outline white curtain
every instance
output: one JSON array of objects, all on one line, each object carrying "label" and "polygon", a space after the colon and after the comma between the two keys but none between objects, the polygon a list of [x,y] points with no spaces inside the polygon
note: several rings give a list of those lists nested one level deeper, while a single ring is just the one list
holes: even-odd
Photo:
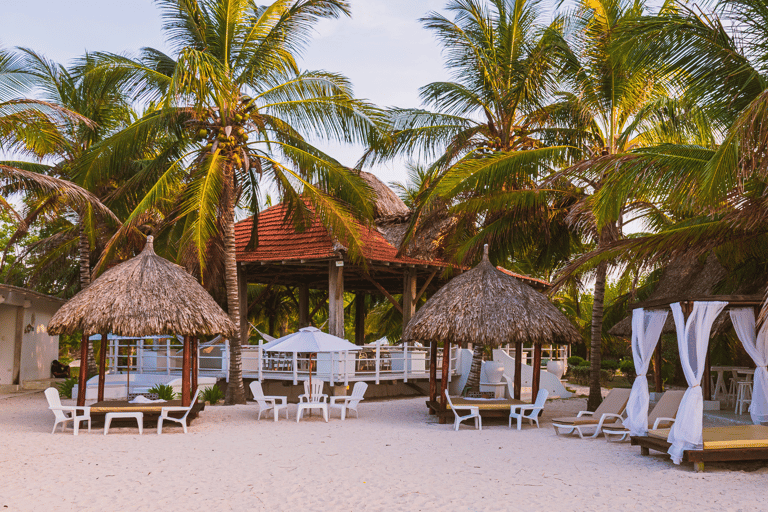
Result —
[{"label": "white curtain", "polygon": [[647,311],[639,308],[633,310],[632,323],[632,348],[634,363],[637,374],[626,408],[628,418],[623,422],[629,429],[632,436],[647,435],[648,428],[649,390],[646,376],[654,350],[660,337],[668,315],[668,311]]},{"label": "white curtain", "polygon": [[756,331],[756,325],[754,313],[752,308],[739,308],[730,310],[730,315],[737,334],[747,352],[756,364],[751,404],[749,410],[753,423],[758,424],[768,421],[768,397],[766,393],[768,389],[768,372],[765,367],[768,363],[768,331],[765,324],[758,334]]},{"label": "white curtain", "polygon": [[685,393],[679,407],[675,422],[672,427],[667,441],[672,444],[668,451],[674,463],[680,464],[685,450],[702,447],[703,394],[700,386],[706,361],[707,350],[712,324],[728,302],[694,302],[692,313],[686,323],[680,304],[676,303],[671,305],[676,327],[680,360],[689,387]]}]

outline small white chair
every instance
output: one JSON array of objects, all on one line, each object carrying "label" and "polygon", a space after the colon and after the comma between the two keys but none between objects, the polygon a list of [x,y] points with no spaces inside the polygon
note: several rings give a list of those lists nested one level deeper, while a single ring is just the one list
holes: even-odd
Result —
[{"label": "small white chair", "polygon": [[278,421],[279,413],[280,409],[285,409],[286,420],[288,417],[288,411],[287,396],[264,396],[262,385],[260,381],[257,380],[250,383],[250,388],[253,395],[254,399],[259,405],[259,413],[257,419],[260,420],[261,414],[270,410],[274,410],[274,421]]},{"label": "small white chair", "polygon": [[128,419],[132,418],[136,420],[138,425],[139,434],[142,435],[143,433],[143,412],[138,412],[127,411],[125,412],[110,412],[105,415],[104,435],[107,435],[112,421],[114,419]]},{"label": "small white chair", "polygon": [[327,404],[328,395],[322,393],[324,385],[324,381],[320,380],[313,380],[311,387],[307,379],[304,383],[305,394],[299,395],[299,402],[297,412],[296,421],[299,422],[303,415],[303,411],[307,409],[322,409],[325,422],[328,422],[328,402]]},{"label": "small white chair", "polygon": [[[446,388],[445,393],[449,405],[455,416],[454,430],[458,432],[460,423],[466,420],[474,418],[475,420],[475,428],[482,431],[482,424],[478,406],[461,405],[457,406],[452,403],[448,390]],[[469,410],[470,414],[463,416],[459,416],[458,410]]]},{"label": "small white chair", "polygon": [[335,396],[330,398],[330,407],[340,409],[341,413],[341,421],[345,419],[347,409],[355,411],[356,417],[359,417],[357,407],[360,401],[364,400],[363,396],[368,387],[367,383],[363,382],[357,382],[353,388],[352,395],[348,396]]},{"label": "small white chair", "polygon": [[513,418],[516,418],[517,422],[517,430],[521,430],[521,422],[523,418],[528,419],[531,424],[536,423],[537,428],[539,428],[539,421],[538,423],[539,412],[543,410],[548,394],[548,390],[544,389],[540,389],[537,394],[536,400],[534,404],[524,404],[511,406],[509,420],[509,428],[511,428]]},{"label": "small white chair", "polygon": [[[187,434],[187,417],[197,402],[198,396],[200,392],[199,386],[189,406],[188,407],[178,406],[174,406],[162,407],[160,416],[158,420],[157,430],[158,435],[162,434],[162,426],[164,420],[175,422],[181,424],[183,428],[183,432]],[[180,418],[175,418],[168,415],[172,412],[184,412],[185,414]]]},{"label": "small white chair", "polygon": [[[44,392],[48,402],[49,408],[53,413],[55,417],[55,421],[52,433],[55,433],[57,425],[62,424],[62,433],[64,430],[67,422],[73,422],[73,431],[75,436],[78,435],[80,421],[87,421],[88,425],[88,431],[91,432],[91,426],[90,407],[70,406],[62,406],[59,393],[56,388],[50,387]],[[83,411],[83,415],[78,415],[76,411]]]}]

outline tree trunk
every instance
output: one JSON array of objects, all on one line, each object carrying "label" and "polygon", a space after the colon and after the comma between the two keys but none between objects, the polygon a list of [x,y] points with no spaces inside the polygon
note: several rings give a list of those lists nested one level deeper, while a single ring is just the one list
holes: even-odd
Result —
[{"label": "tree trunk", "polygon": [[[81,223],[79,234],[79,243],[78,247],[79,255],[80,277],[81,291],[89,286],[91,282],[90,255],[90,243],[84,226]],[[87,341],[88,347],[88,357],[86,362],[81,361],[81,370],[86,369],[88,377],[95,375],[98,371],[98,367],[96,362],[93,341],[89,336]]]},{"label": "tree trunk", "polygon": [[[234,191],[230,190],[228,194],[225,190],[224,196],[227,200],[223,210],[223,217],[225,278],[228,310],[230,318],[236,327],[236,331],[230,337],[230,357],[229,380],[226,392],[225,403],[229,405],[240,404],[245,404],[245,394],[242,376],[242,360],[241,343],[239,330],[240,324],[240,308],[238,274],[236,255],[234,216]],[[225,180],[228,186],[234,188],[234,180],[229,171],[228,176]]]},{"label": "tree trunk", "polygon": [[467,389],[473,391],[479,391],[480,376],[484,350],[484,346],[479,344],[474,344],[473,355],[470,371],[467,382]]},{"label": "tree trunk", "polygon": [[601,352],[602,332],[606,278],[607,273],[608,263],[604,261],[599,263],[596,272],[592,317],[590,352],[590,361],[591,365],[590,380],[590,388],[587,409],[593,412],[602,401],[600,376],[601,370]]}]

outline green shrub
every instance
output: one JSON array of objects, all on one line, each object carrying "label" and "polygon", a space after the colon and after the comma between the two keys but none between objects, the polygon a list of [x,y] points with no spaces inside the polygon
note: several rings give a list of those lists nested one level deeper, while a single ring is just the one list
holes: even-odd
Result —
[{"label": "green shrub", "polygon": [[61,396],[68,398],[72,398],[73,388],[76,384],[77,386],[78,379],[74,378],[69,378],[64,381],[56,385],[57,388]]},{"label": "green shrub", "polygon": [[631,380],[636,377],[636,373],[634,364],[632,360],[626,359],[619,362],[619,368],[624,376]]},{"label": "green shrub", "polygon": [[[577,382],[583,385],[589,385],[591,370],[591,365],[581,365],[570,368],[570,374]],[[602,382],[608,382],[613,380],[614,376],[613,371],[601,369],[600,376]]]},{"label": "green shrub", "polygon": [[149,393],[156,393],[159,399],[168,400],[173,400],[175,395],[172,386],[164,384],[157,384],[148,390]]},{"label": "green shrub", "polygon": [[612,371],[614,372],[619,369],[619,365],[618,361],[611,359],[603,359],[601,362],[601,369],[606,370]]},{"label": "green shrub", "polygon": [[216,384],[211,387],[206,387],[203,391],[201,395],[204,402],[208,402],[213,405],[215,404],[224,398],[224,394]]},{"label": "green shrub", "polygon": [[586,360],[579,356],[570,356],[572,357],[568,357],[567,362],[569,367],[573,367],[582,366],[586,364]]}]

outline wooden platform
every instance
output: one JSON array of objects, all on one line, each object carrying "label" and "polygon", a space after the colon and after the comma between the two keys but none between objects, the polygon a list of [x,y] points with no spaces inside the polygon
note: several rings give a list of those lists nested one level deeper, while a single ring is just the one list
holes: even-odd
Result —
[{"label": "wooden platform", "polygon": [[[468,399],[460,397],[450,397],[455,406],[463,405],[478,407],[481,417],[486,418],[509,418],[510,406],[520,404],[527,404],[527,402],[511,399]],[[452,422],[453,417],[453,413],[449,405],[447,409],[439,402],[427,401],[425,405],[430,409],[431,413],[437,415],[441,424],[445,423],[449,418]]]},{"label": "wooden platform", "polygon": [[[683,462],[692,462],[696,471],[703,471],[705,462],[725,462],[755,460],[768,460],[768,427],[757,425],[738,425],[740,426],[705,428],[703,432],[704,449],[699,450],[686,450],[683,455]],[[661,452],[666,453],[671,445],[666,439],[669,433],[669,429],[650,430],[647,436],[631,436],[631,444],[640,446],[642,455],[649,455],[651,449]]]},{"label": "wooden platform", "polygon": [[[98,402],[91,406],[91,417],[95,426],[103,426],[105,415],[109,412],[143,412],[144,425],[149,427],[155,425],[163,407],[175,407],[183,405],[181,400],[173,400],[162,403],[148,404],[131,404],[126,401],[115,400]],[[187,418],[187,425],[191,424],[193,420],[197,418],[199,414],[206,407],[204,402],[198,401],[193,407]],[[118,420],[111,422],[115,426],[122,426],[121,423],[128,425],[135,425],[135,420]],[[169,415],[176,418],[182,417],[185,412],[171,412]],[[169,427],[175,424],[169,423]]]}]

